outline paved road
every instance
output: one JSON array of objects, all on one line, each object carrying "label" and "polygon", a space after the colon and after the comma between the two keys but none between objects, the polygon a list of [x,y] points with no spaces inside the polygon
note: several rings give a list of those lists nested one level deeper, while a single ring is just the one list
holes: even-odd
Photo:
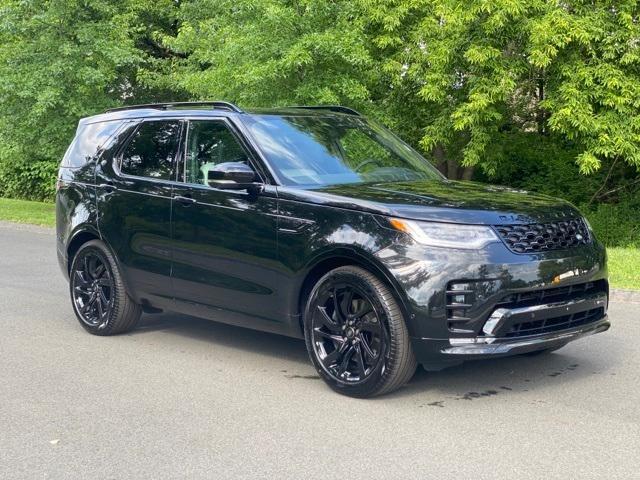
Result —
[{"label": "paved road", "polygon": [[300,341],[175,315],[146,316],[140,329],[128,335],[100,339],[84,332],[72,314],[65,283],[55,262],[54,237],[50,230],[0,224],[0,478],[213,478],[436,478],[441,479],[640,478],[640,331],[639,304],[614,303],[609,311],[615,326],[608,332],[573,344],[547,357],[506,359],[468,364],[438,373],[419,372],[408,386],[392,395],[369,401],[346,398],[331,392],[315,375]]}]

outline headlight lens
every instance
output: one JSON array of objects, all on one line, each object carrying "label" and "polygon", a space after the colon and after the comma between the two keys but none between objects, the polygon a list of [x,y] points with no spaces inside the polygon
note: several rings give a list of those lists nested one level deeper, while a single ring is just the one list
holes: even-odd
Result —
[{"label": "headlight lens", "polygon": [[461,249],[477,249],[481,248],[489,243],[499,240],[491,228],[486,226],[453,224],[443,223],[414,221],[396,218],[390,218],[390,224],[397,230],[402,231],[410,235],[413,239],[422,244],[431,246],[456,248]]}]

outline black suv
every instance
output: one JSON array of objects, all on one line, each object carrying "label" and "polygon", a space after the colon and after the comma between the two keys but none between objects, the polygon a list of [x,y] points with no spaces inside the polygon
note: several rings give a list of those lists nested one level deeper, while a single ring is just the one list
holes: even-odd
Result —
[{"label": "black suv", "polygon": [[116,109],[80,121],[77,133],[61,164],[57,186],[57,253],[62,270],[69,278],[72,306],[83,328],[96,335],[118,334],[134,327],[142,312],[169,310],[305,339],[310,358],[322,378],[338,392],[364,397],[393,391],[411,378],[418,362],[431,371],[472,359],[556,350],[575,338],[607,330],[608,288],[605,251],[580,213],[569,203],[540,195],[474,183],[447,181],[427,160],[380,125],[343,106],[303,107],[244,111],[226,101],[145,105]]}]

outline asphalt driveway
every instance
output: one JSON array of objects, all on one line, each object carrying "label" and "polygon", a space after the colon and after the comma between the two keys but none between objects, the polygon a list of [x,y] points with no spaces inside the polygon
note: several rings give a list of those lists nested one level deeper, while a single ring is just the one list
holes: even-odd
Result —
[{"label": "asphalt driveway", "polygon": [[102,339],[85,333],[73,315],[65,283],[55,260],[54,234],[49,229],[0,224],[0,478],[191,478],[394,478],[439,479],[640,478],[640,304],[613,302],[609,310],[613,326],[609,332],[578,341],[551,355],[471,363],[437,373],[418,372],[411,384],[394,394],[372,400],[353,400],[333,393],[314,375],[303,342],[173,314],[145,316],[140,327],[130,334]]}]

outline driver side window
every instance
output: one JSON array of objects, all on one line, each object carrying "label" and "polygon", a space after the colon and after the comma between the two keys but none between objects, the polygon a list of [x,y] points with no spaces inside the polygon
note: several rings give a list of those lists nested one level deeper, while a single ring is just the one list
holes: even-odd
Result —
[{"label": "driver side window", "polygon": [[204,121],[190,121],[188,126],[186,142],[185,176],[184,180],[186,183],[207,185],[208,172],[216,165],[227,162],[239,162],[248,163],[248,155],[224,122],[220,121]]}]

